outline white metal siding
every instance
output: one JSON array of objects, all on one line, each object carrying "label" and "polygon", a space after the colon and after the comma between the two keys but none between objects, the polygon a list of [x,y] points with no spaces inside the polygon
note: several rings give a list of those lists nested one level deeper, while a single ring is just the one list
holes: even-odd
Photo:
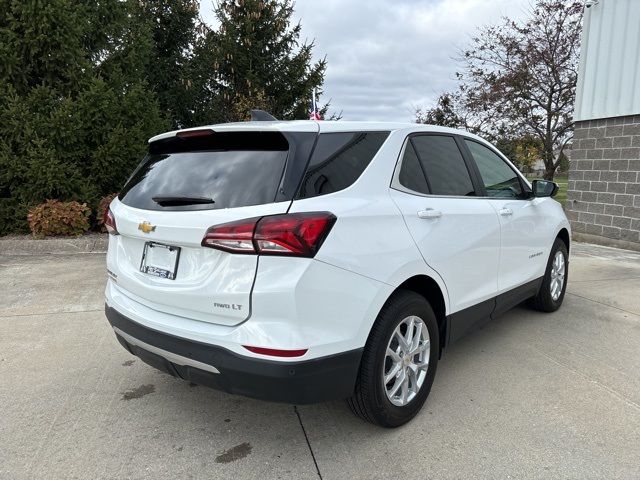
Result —
[{"label": "white metal siding", "polygon": [[599,3],[585,10],[584,23],[574,117],[575,121],[640,114],[640,0],[600,0]]}]

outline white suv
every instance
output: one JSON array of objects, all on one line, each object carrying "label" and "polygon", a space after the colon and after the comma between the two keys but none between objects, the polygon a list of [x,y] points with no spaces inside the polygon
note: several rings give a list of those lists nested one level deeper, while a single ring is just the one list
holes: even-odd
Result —
[{"label": "white suv", "polygon": [[148,363],[179,378],[254,398],[298,404],[346,398],[353,412],[367,420],[389,428],[407,422],[419,411],[429,393],[443,348],[478,326],[527,299],[541,311],[554,311],[561,305],[566,286],[571,229],[560,204],[552,199],[558,185],[545,181],[528,182],[502,154],[481,138],[453,129],[411,124],[296,121],[290,122],[254,121],[170,132],[150,139],[148,154],[134,172],[106,215],[110,235],[107,261],[106,314],[122,346]]}]

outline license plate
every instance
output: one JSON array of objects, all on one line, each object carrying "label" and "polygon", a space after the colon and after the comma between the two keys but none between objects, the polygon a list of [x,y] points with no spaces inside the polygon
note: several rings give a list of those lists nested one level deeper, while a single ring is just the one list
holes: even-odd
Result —
[{"label": "license plate", "polygon": [[146,242],[143,253],[140,270],[144,273],[150,275],[171,280],[175,279],[180,253],[180,247],[171,246],[152,242]]}]

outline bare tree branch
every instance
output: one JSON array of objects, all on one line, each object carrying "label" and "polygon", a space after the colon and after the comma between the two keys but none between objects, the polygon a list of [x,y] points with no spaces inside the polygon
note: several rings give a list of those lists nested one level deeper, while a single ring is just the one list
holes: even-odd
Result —
[{"label": "bare tree branch", "polygon": [[460,53],[461,72],[456,74],[460,82],[457,91],[442,94],[433,108],[416,111],[417,122],[433,123],[467,129],[475,133],[481,133],[493,139],[536,137],[541,141],[540,155],[545,165],[545,178],[553,178],[565,146],[570,139],[573,126],[572,117],[577,76],[579,43],[582,24],[583,3],[576,0],[536,0],[530,10],[528,18],[521,22],[504,18],[500,25],[481,28],[472,39],[469,47]]}]

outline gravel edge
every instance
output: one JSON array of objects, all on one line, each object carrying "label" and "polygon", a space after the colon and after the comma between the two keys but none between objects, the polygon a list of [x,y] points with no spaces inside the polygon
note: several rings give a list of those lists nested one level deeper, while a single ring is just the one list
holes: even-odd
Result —
[{"label": "gravel edge", "polygon": [[108,244],[108,234],[91,234],[78,237],[62,237],[38,239],[28,235],[15,235],[4,237],[0,237],[0,255],[32,255],[65,254],[102,253],[106,253]]}]

